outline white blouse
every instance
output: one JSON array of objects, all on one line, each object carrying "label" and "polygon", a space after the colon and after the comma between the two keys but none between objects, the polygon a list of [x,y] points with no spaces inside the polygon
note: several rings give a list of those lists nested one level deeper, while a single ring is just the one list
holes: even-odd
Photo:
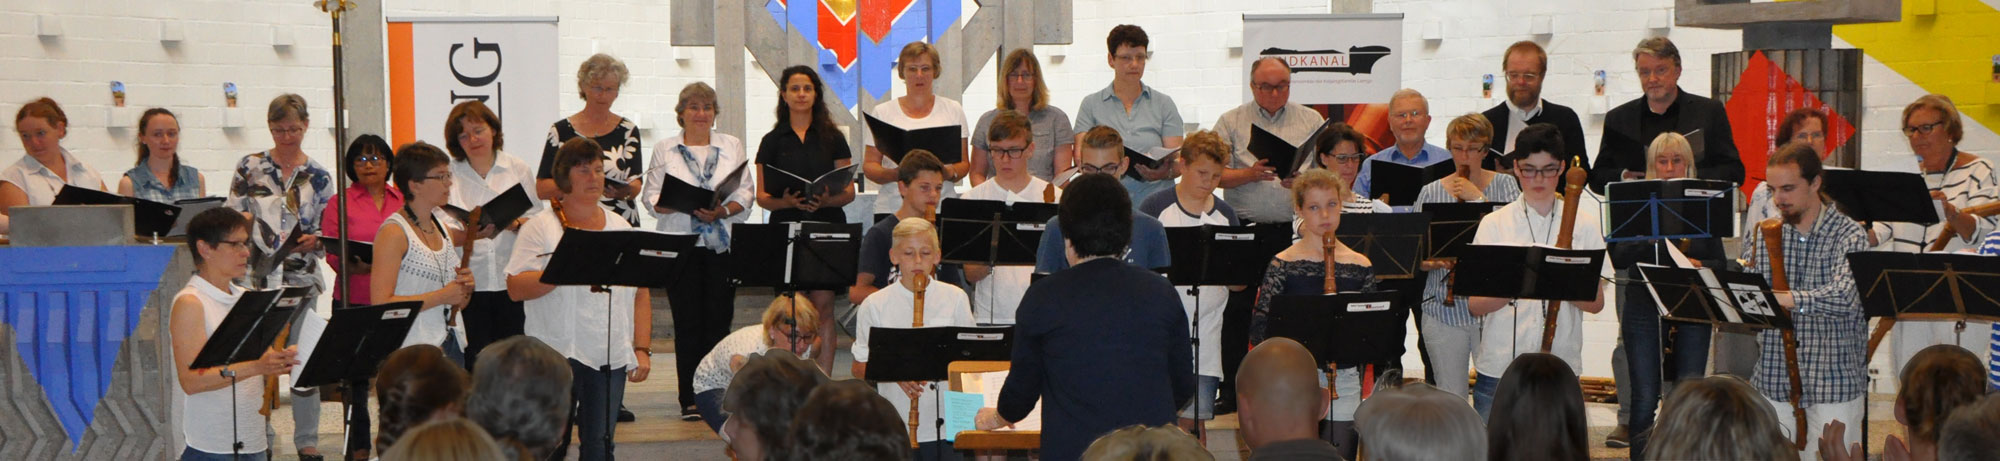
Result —
[{"label": "white blouse", "polygon": [[[467,210],[482,205],[515,186],[521,186],[534,204],[526,216],[530,216],[545,208],[544,202],[538,199],[535,172],[532,167],[519,158],[496,150],[494,164],[483,177],[466,161],[453,161],[450,168],[454,178],[448,204]],[[515,231],[507,231],[503,222],[494,238],[474,241],[474,252],[469,264],[475,281],[475,290],[481,292],[497,292],[506,290],[504,267],[517,235]]]},{"label": "white blouse", "polygon": [[[525,334],[543,341],[566,357],[593,369],[606,365],[608,355],[610,369],[624,369],[635,367],[637,363],[632,346],[634,306],[638,289],[631,287],[612,287],[608,293],[593,292],[589,286],[559,286],[541,297],[524,301]],[[523,225],[506,268],[508,276],[544,270],[564,231],[555,213],[539,213]],[[604,231],[629,230],[631,226],[612,210],[599,204],[600,211],[606,214]]]},{"label": "white blouse", "polygon": [[[907,130],[954,126],[960,127],[961,139],[970,138],[970,129],[963,109],[959,102],[938,95],[935,99],[930,112],[924,118],[912,118],[903,111],[897,99],[891,98],[880,103],[869,114],[888,124]],[[894,213],[901,208],[902,198],[898,182],[893,181],[879,185],[878,195],[873,204],[872,213],[877,214]],[[873,134],[865,122],[859,124],[863,130],[863,145],[871,147],[876,145]],[[943,184],[942,198],[958,197],[954,181]],[[893,169],[898,164],[885,153],[881,160],[881,166]]]},{"label": "white blouse", "polygon": [[[673,234],[693,234],[693,219],[686,209],[669,215],[652,211],[668,174],[690,184],[696,183],[694,169],[709,168],[708,157],[719,149],[710,180],[701,186],[712,189],[717,187],[738,169],[749,168],[742,141],[732,135],[712,133],[709,145],[688,148],[697,164],[689,165],[678,150],[683,144],[683,137],[677,136],[663,140],[654,147],[653,154],[646,172],[640,197],[640,207],[657,218],[656,230]],[[736,203],[746,211],[721,220],[731,226],[744,221],[749,217],[755,179],[755,170],[746,173],[736,190],[717,192],[727,194],[724,203]],[[696,246],[707,247],[699,239]]]},{"label": "white blouse", "polygon": [[0,182],[10,183],[22,189],[27,195],[29,206],[46,206],[51,204],[64,185],[68,185],[99,190],[106,190],[100,176],[79,161],[65,148],[62,153],[68,180],[66,181],[42,163],[31,156],[25,155],[15,163],[0,171]]}]

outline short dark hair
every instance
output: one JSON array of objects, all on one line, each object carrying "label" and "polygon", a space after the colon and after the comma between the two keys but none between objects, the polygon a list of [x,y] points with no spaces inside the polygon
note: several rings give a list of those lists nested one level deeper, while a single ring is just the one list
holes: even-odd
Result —
[{"label": "short dark hair", "polygon": [[756,432],[758,439],[764,443],[766,456],[783,451],[783,441],[797,413],[816,389],[830,380],[814,365],[781,348],[775,348],[763,354],[749,357],[733,377],[724,393],[722,408],[734,418],[742,418],[745,427]]},{"label": "short dark hair", "polygon": [[910,437],[894,406],[862,380],[842,380],[820,386],[812,392],[793,420],[786,438],[785,460],[838,459],[860,460],[867,459],[887,460],[907,457]]},{"label": "short dark hair", "polygon": [[497,152],[504,147],[504,137],[500,120],[495,113],[478,100],[468,100],[453,107],[446,118],[444,130],[446,145],[452,159],[463,161],[467,159],[467,153],[457,140],[463,131],[462,123],[466,120],[477,120],[487,125],[492,134],[491,149]]},{"label": "short dark hair", "polygon": [[393,164],[394,157],[394,150],[384,138],[373,134],[363,134],[351,141],[343,158],[344,174],[350,181],[358,182],[359,178],[356,169],[360,157],[370,153],[374,153],[382,156],[386,163]]},{"label": "short dark hair", "polygon": [[1511,161],[1520,161],[1535,153],[1546,153],[1558,159],[1563,167],[1567,168],[1571,159],[1565,156],[1566,149],[1560,129],[1553,124],[1545,123],[1538,123],[1527,126],[1518,134],[1515,143],[1515,150],[1507,154],[1506,158]]},{"label": "short dark hair", "polygon": [[1358,153],[1368,154],[1368,145],[1366,137],[1351,126],[1343,122],[1334,122],[1315,135],[1315,147],[1317,151],[1311,160],[1312,164],[1318,168],[1328,168],[1329,166],[1322,163],[1318,156],[1332,153],[1340,142],[1350,142],[1355,144]]},{"label": "short dark hair", "polygon": [[1030,120],[1023,112],[1012,110],[1000,110],[989,124],[987,132],[987,142],[1000,142],[1020,137],[1027,138],[1032,143],[1032,126]]},{"label": "short dark hair", "polygon": [[1082,139],[1080,148],[1099,149],[1113,149],[1122,158],[1124,154],[1122,135],[1115,129],[1101,124],[1086,131]]},{"label": "short dark hair", "polygon": [[1487,426],[1489,459],[1583,459],[1589,456],[1588,442],[1589,436],[1581,389],[1577,377],[1567,362],[1553,355],[1542,353],[1529,353],[1518,356],[1506,370],[1496,390]]},{"label": "short dark hair", "polygon": [[1115,54],[1120,45],[1138,48],[1149,48],[1149,38],[1145,31],[1138,26],[1129,24],[1122,24],[1112,28],[1107,37],[1107,54]]},{"label": "short dark hair", "polygon": [[445,359],[444,351],[435,345],[418,344],[399,349],[388,356],[382,363],[376,376],[375,396],[378,402],[380,431],[376,434],[375,446],[392,447],[407,429],[428,421],[435,412],[461,403],[468,390],[468,377],[462,368]]},{"label": "short dark hair", "polygon": [[527,335],[517,335],[494,343],[483,349],[473,371],[472,391],[466,398],[466,416],[492,435],[510,459],[529,460],[546,460],[557,445],[572,407],[571,397],[573,376],[565,357],[540,340]]},{"label": "short dark hair", "polygon": [[556,157],[552,162],[550,176],[560,191],[569,192],[572,186],[568,174],[571,169],[604,158],[602,147],[589,137],[578,136],[563,142],[556,152]]},{"label": "short dark hair", "polygon": [[1091,173],[1081,175],[1072,181],[1064,193],[1059,205],[1060,231],[1079,257],[1117,255],[1123,252],[1130,242],[1133,217],[1131,201],[1127,191],[1118,180],[1105,173]]},{"label": "short dark hair", "polygon": [[1786,114],[1777,127],[1776,140],[1779,145],[1790,143],[1797,132],[1799,126],[1807,119],[1818,119],[1821,123],[1822,129],[1830,132],[1831,128],[1826,114],[1814,108],[1807,107],[1796,109]]},{"label": "short dark hair", "polygon": [[1811,182],[1820,176],[1823,171],[1823,166],[1821,160],[1815,151],[1808,144],[1801,142],[1790,142],[1779,147],[1768,159],[1766,168],[1781,165],[1795,165],[1799,170],[1799,174],[1804,181]]},{"label": "short dark hair", "polygon": [[187,225],[187,244],[195,264],[199,265],[204,262],[196,242],[204,242],[211,246],[218,245],[227,238],[229,234],[239,229],[247,230],[251,227],[249,219],[240,212],[232,208],[224,207],[217,207],[205,211],[192,218]]},{"label": "short dark hair", "polygon": [[391,173],[394,185],[405,194],[410,191],[409,184],[413,181],[421,181],[431,170],[441,166],[449,165],[450,159],[436,146],[420,141],[403,145],[393,156]]},{"label": "short dark hair", "polygon": [[919,174],[926,172],[936,173],[941,177],[945,176],[945,165],[932,153],[923,149],[913,149],[906,154],[903,159],[897,166],[897,177],[900,184],[910,184],[917,179]]}]

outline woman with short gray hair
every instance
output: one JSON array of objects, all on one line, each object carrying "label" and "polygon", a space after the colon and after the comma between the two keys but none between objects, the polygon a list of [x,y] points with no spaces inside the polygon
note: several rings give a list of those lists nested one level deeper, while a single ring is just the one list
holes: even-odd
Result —
[{"label": "woman with short gray hair", "polygon": [[1378,392],[1360,406],[1356,414],[1357,431],[1368,446],[1368,458],[1385,461],[1453,459],[1485,459],[1488,451],[1487,433],[1479,416],[1466,402],[1463,396],[1455,396],[1425,384],[1412,384],[1400,388]]},{"label": "woman with short gray hair", "polygon": [[603,149],[608,167],[602,203],[635,227],[639,224],[640,207],[634,201],[643,186],[643,170],[645,163],[641,152],[642,140],[636,123],[610,111],[622,87],[629,79],[629,72],[624,63],[608,55],[600,53],[588,57],[576,71],[579,98],[584,100],[584,109],[555,122],[550,130],[537,173],[537,196],[548,200],[560,194],[552,177],[552,163],[563,142],[576,137],[592,138]]}]

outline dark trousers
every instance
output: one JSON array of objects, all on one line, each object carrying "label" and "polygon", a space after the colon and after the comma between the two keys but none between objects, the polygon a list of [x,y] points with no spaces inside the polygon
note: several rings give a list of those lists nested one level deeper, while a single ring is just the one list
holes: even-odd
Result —
[{"label": "dark trousers", "polygon": [[368,401],[370,389],[369,381],[364,380],[342,382],[345,386],[344,394],[345,430],[346,437],[345,450],[349,458],[361,451],[368,451],[371,456],[379,457],[381,453],[371,449],[374,443],[371,432],[372,424],[369,412]]},{"label": "dark trousers", "polygon": [[465,368],[471,371],[475,365],[478,355],[483,348],[502,339],[523,334],[525,320],[523,303],[511,300],[507,293],[503,291],[480,291],[473,294],[463,315],[468,344],[465,349]]},{"label": "dark trousers", "polygon": [[1221,363],[1224,376],[1219,391],[1219,401],[1235,402],[1234,378],[1249,349],[1249,327],[1255,303],[1258,288],[1253,286],[1237,292],[1230,292],[1222,319],[1222,329],[1220,341]]},{"label": "dark trousers", "polygon": [[554,452],[559,460],[567,450],[574,430],[579,446],[579,459],[586,461],[608,461],[614,459],[611,439],[615,433],[617,409],[622,403],[629,368],[605,371],[587,366],[576,360],[570,358],[569,363],[573,375],[572,394],[575,405],[558,446]]},{"label": "dark trousers", "polygon": [[[1631,400],[1628,427],[1632,454],[1635,459],[1644,456],[1661,398],[1663,383],[1668,380],[1698,379],[1704,375],[1711,337],[1711,328],[1707,325],[1661,320],[1658,308],[1642,285],[1628,282],[1620,291],[1619,311],[1625,356],[1631,381],[1627,387],[1630,393],[1620,398]],[[1628,269],[1627,280],[1639,279],[1636,269]],[[1663,339],[1669,342],[1670,347],[1662,343]]]},{"label": "dark trousers", "polygon": [[[1377,290],[1394,290],[1398,292],[1395,302],[1403,306],[1408,306],[1411,319],[1417,319],[1416,323],[1419,337],[1417,344],[1420,360],[1426,371],[1425,382],[1435,386],[1434,373],[1429,372],[1432,366],[1427,349],[1421,338],[1424,333],[1421,326],[1422,305],[1424,301],[1423,291],[1428,279],[1427,272],[1417,271],[1410,279],[1382,279],[1378,281]],[[1390,363],[1388,367],[1378,370],[1378,376],[1389,369],[1401,369],[1401,360],[1395,360]],[[1363,386],[1374,386],[1374,383],[1363,383]]]},{"label": "dark trousers", "polygon": [[675,351],[679,403],[683,408],[696,405],[697,401],[692,380],[699,362],[730,332],[734,308],[735,286],[730,282],[728,271],[717,269],[727,266],[726,255],[716,253],[705,248],[695,248],[688,251],[684,272],[672,282],[667,292],[674,327]]}]

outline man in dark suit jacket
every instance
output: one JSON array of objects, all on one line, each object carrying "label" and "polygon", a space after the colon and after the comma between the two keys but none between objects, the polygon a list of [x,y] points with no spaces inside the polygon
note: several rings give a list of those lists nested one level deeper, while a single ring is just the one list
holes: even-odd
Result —
[{"label": "man in dark suit jacket", "polygon": [[1060,221],[1072,266],[1033,283],[1024,294],[1017,318],[1010,371],[994,409],[981,409],[975,425],[985,431],[1025,419],[1040,399],[1042,405],[1041,459],[1060,461],[1075,460],[1098,437],[1123,426],[1173,424],[1177,410],[1196,393],[1187,317],[1170,282],[1158,274],[1119,259],[1129,241],[1132,209],[1122,184],[1108,174],[1091,173],[1072,181],[1060,203]]},{"label": "man in dark suit jacket", "polygon": [[1670,131],[1688,136],[1696,157],[1695,178],[1741,183],[1744,179],[1744,169],[1733,140],[1725,105],[1712,99],[1684,92],[1676,85],[1682,69],[1680,54],[1671,41],[1664,37],[1653,37],[1641,41],[1633,53],[1644,96],[1614,108],[1606,116],[1600,147],[1589,184],[1592,190],[1602,194],[1605,184],[1618,180],[1643,178],[1647,169],[1645,150],[1659,134]]},{"label": "man in dark suit jacket", "polygon": [[[1565,150],[1562,154],[1565,159],[1574,158],[1588,160],[1585,136],[1577,113],[1570,108],[1541,99],[1542,85],[1547,73],[1547,54],[1539,45],[1531,41],[1521,41],[1509,46],[1503,57],[1503,74],[1506,81],[1506,100],[1482,113],[1494,127],[1494,137],[1489,145],[1503,154],[1511,150],[1510,140],[1522,129],[1532,124],[1547,123],[1555,125],[1562,134]],[[1513,163],[1504,155],[1488,155],[1482,163],[1482,169],[1511,172]],[[1524,119],[1517,125],[1512,123],[1519,113]],[[1583,167],[1588,171],[1590,166],[1586,163]]]}]

